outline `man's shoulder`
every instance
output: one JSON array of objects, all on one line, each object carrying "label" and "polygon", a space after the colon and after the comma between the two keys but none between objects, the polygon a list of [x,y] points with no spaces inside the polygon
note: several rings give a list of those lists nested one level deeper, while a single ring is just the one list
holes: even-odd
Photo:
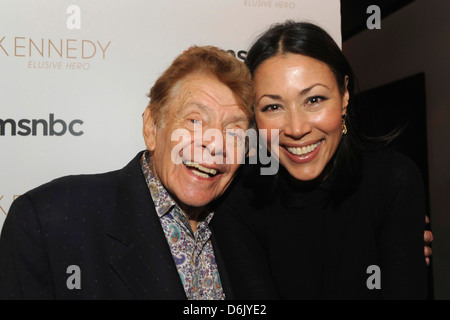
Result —
[{"label": "man's shoulder", "polygon": [[[132,198],[133,194],[139,193],[140,188],[145,188],[145,182],[139,169],[139,163],[135,158],[128,165],[121,169],[103,173],[93,174],[85,174],[65,176],[51,181],[29,191],[17,198],[12,204],[7,216],[5,223],[23,224],[30,220],[38,220],[41,229],[59,239],[64,239],[65,235],[62,235],[60,230],[65,230],[68,234],[78,230],[83,230],[86,235],[93,230],[90,226],[101,228],[109,224],[114,214],[130,203],[127,198]],[[74,240],[79,235],[73,235]]]},{"label": "man's shoulder", "polygon": [[44,207],[48,209],[52,207],[56,209],[62,206],[66,209],[75,208],[81,205],[87,206],[96,203],[104,203],[106,206],[121,193],[119,189],[124,185],[128,187],[136,184],[136,180],[139,179],[141,174],[139,165],[138,156],[137,156],[129,163],[124,168],[103,173],[70,175],[61,177],[41,185],[25,193],[16,200],[28,201],[37,209]]},{"label": "man's shoulder", "polygon": [[49,197],[54,199],[60,196],[75,196],[76,194],[91,193],[98,193],[110,188],[114,185],[120,170],[111,171],[111,172],[96,174],[84,174],[63,176],[41,185],[31,190],[23,195],[33,199],[37,199],[45,197]]},{"label": "man's shoulder", "polygon": [[101,173],[69,175],[57,178],[39,186],[27,192],[25,195],[31,198],[51,197],[54,198],[57,196],[75,196],[78,194],[84,194],[91,195],[113,190],[118,184],[123,183],[132,178],[130,172],[138,176],[140,172],[139,159],[139,154],[123,168]]}]

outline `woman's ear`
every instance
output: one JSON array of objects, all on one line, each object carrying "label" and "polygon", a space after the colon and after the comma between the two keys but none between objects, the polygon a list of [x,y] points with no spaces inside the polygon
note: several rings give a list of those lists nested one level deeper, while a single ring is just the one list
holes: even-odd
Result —
[{"label": "woman's ear", "polygon": [[150,110],[150,104],[145,110],[143,116],[143,134],[145,143],[148,151],[152,152],[155,150],[156,144],[156,124]]},{"label": "woman's ear", "polygon": [[347,76],[345,76],[345,89],[343,97],[343,104],[342,111],[342,115],[345,115],[347,111],[347,107],[349,103],[350,96],[349,95],[348,87],[349,77]]}]

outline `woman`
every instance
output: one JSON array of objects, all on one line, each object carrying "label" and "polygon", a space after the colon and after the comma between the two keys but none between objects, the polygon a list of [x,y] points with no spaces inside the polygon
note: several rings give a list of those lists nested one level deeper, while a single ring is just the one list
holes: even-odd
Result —
[{"label": "woman", "polygon": [[[247,63],[253,77],[256,93],[254,110],[257,129],[279,130],[279,148],[269,151],[281,162],[280,171],[274,176],[260,176],[258,167],[246,165],[242,168],[241,176],[216,209],[214,228],[237,298],[328,299],[355,299],[426,298],[426,267],[423,255],[423,236],[425,204],[421,177],[415,165],[405,157],[389,149],[368,152],[370,144],[366,144],[356,126],[355,115],[351,101],[354,83],[352,71],[340,49],[326,32],[317,26],[307,23],[286,22],[272,27],[260,37],[248,52]],[[271,146],[269,133],[266,146]]]}]

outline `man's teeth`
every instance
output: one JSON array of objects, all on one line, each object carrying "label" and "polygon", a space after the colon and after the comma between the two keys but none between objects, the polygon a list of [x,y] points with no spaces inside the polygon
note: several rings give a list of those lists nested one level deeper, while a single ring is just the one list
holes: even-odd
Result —
[{"label": "man's teeth", "polygon": [[208,178],[211,176],[215,176],[218,172],[216,169],[208,168],[201,166],[200,164],[189,161],[184,161],[184,164],[189,167],[197,169],[198,170],[192,170],[193,173],[199,177]]},{"label": "man's teeth", "polygon": [[320,141],[315,144],[309,145],[310,146],[298,147],[287,147],[286,149],[291,153],[295,155],[301,156],[309,153],[314,151],[322,142],[323,141]]}]

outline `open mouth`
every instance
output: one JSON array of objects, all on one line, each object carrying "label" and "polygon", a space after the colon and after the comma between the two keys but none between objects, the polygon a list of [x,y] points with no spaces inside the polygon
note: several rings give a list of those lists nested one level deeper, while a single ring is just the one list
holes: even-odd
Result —
[{"label": "open mouth", "polygon": [[189,161],[183,161],[183,164],[195,175],[204,178],[210,178],[214,177],[220,173],[218,170],[211,168],[207,168],[197,163]]},{"label": "open mouth", "polygon": [[320,140],[319,142],[307,146],[299,147],[285,147],[286,150],[290,153],[297,156],[304,156],[309,154],[316,150],[321,144],[324,140]]}]

